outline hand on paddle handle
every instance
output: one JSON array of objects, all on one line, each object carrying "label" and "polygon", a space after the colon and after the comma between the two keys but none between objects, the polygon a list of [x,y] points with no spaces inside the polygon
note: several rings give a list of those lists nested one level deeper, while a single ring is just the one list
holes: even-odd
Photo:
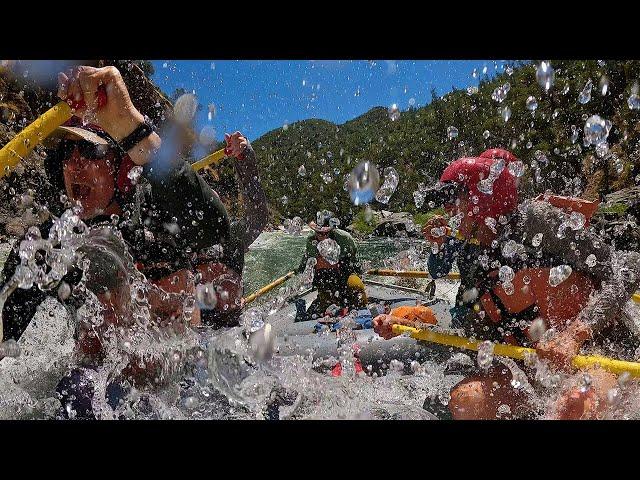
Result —
[{"label": "hand on paddle handle", "polygon": [[415,322],[407,319],[385,314],[377,315],[373,320],[373,328],[376,333],[387,340],[399,335],[400,334],[393,333],[392,326],[396,324],[415,327]]},{"label": "hand on paddle handle", "polygon": [[[422,232],[425,238],[428,242],[437,244],[440,248],[446,239],[446,235],[445,231],[448,225],[448,221],[444,217],[440,216],[434,216],[423,226]],[[440,229],[442,234],[441,235],[435,234],[434,229]]]},{"label": "hand on paddle handle", "polygon": [[87,122],[97,124],[118,141],[130,134],[138,125],[144,122],[144,117],[134,106],[122,77],[118,69],[112,66],[97,68],[86,66],[79,66],[58,74],[58,97],[65,101],[75,110],[75,114]]},{"label": "hand on paddle handle", "polygon": [[573,369],[572,364],[572,359],[579,354],[580,348],[589,335],[584,326],[574,323],[565,330],[557,334],[552,338],[545,342],[540,342],[536,347],[536,352],[540,358],[548,360],[555,368],[565,371],[570,371]]},{"label": "hand on paddle handle", "polygon": [[225,154],[236,158],[241,161],[244,157],[244,152],[248,145],[248,140],[238,130],[232,134],[225,134],[225,141],[227,145],[225,148]]}]

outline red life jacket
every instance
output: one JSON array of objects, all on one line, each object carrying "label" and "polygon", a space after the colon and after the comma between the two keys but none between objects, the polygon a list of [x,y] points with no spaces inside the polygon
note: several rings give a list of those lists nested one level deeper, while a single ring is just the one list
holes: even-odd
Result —
[{"label": "red life jacket", "polygon": [[[492,290],[507,311],[501,312],[489,292],[485,292],[480,298],[480,303],[488,316],[494,323],[501,322],[503,314],[518,314],[534,306],[538,307],[537,313],[549,326],[563,326],[565,322],[573,319],[585,307],[590,295],[596,288],[594,283],[589,276],[583,273],[574,271],[565,281],[554,287],[549,284],[549,278],[550,268],[525,268],[516,272],[513,281],[514,292],[510,295],[506,293],[501,285],[496,285]],[[497,275],[497,270],[489,275]]]}]

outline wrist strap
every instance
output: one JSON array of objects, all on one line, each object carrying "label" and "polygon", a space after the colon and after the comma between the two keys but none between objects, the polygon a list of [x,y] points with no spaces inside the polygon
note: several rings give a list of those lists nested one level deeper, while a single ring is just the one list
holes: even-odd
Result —
[{"label": "wrist strap", "polygon": [[119,144],[123,151],[127,152],[140,142],[150,135],[154,132],[154,127],[149,118],[145,116],[144,119],[144,123],[140,124],[133,132],[119,142]]}]

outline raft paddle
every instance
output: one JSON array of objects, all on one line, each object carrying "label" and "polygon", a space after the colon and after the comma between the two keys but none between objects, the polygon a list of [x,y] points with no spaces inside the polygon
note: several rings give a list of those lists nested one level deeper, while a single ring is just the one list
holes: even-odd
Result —
[{"label": "raft paddle", "polygon": [[426,297],[426,292],[422,291],[421,290],[403,286],[383,283],[370,280],[364,280],[363,282],[368,285],[372,285],[377,286],[388,288],[395,289],[402,291],[419,294]]},{"label": "raft paddle", "polygon": [[41,115],[33,122],[20,132],[0,150],[0,179],[6,175],[22,160],[34,149],[36,145],[46,138],[57,128],[73,116],[70,106],[65,102],[60,102]]},{"label": "raft paddle", "polygon": [[[411,338],[418,340],[471,350],[477,351],[481,341],[474,341],[468,338],[458,336],[449,334],[440,333],[427,329],[418,329],[407,326],[393,324],[392,329],[393,333],[398,334],[410,333]],[[578,355],[572,359],[572,365],[578,369],[598,365],[610,372],[616,374],[627,372],[634,377],[640,377],[640,363],[619,360],[598,356],[588,356]],[[531,353],[536,353],[536,349],[496,343],[493,350],[494,354],[520,360],[524,359],[526,354]]]},{"label": "raft paddle", "polygon": [[[73,111],[67,102],[61,101],[41,115],[33,122],[20,132],[0,150],[0,178],[4,177],[40,143],[64,123],[72,117]],[[192,164],[192,168],[197,171],[211,165],[218,165],[226,156],[225,149],[221,149]],[[106,103],[105,93],[99,91],[99,105]],[[78,104],[76,108],[82,105]]]},{"label": "raft paddle", "polygon": [[226,156],[225,149],[221,149],[211,154],[192,164],[192,168],[197,171],[198,171],[208,166],[212,165],[216,165],[220,163]]},{"label": "raft paddle", "polygon": [[[431,278],[430,274],[424,271],[404,270],[375,269],[374,269],[370,269],[365,273],[369,275],[386,276],[408,277],[413,278]],[[439,277],[438,279],[456,280],[460,279],[460,273],[450,273],[443,277]],[[636,303],[640,303],[640,292],[633,293],[632,300]]]},{"label": "raft paddle", "polygon": [[[414,278],[431,278],[431,275],[425,271],[403,270],[375,269],[371,269],[366,272],[368,275],[387,276],[407,277]],[[451,273],[441,278],[452,280],[460,280],[460,273]]]},{"label": "raft paddle", "polygon": [[283,283],[294,276],[295,272],[292,271],[263,287],[257,291],[244,298],[244,302],[245,304],[249,303]]}]

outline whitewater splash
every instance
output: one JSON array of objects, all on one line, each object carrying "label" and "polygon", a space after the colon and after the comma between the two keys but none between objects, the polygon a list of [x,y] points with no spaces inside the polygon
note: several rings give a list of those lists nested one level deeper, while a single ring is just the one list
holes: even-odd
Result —
[{"label": "whitewater splash", "polygon": [[[64,307],[58,295],[47,297],[18,343],[19,355],[0,361],[0,418],[55,418],[60,415],[61,402],[55,386],[68,372],[80,370],[92,383],[94,391],[91,407],[97,419],[437,419],[449,401],[449,391],[477,361],[474,353],[451,350],[446,359],[417,360],[413,359],[391,360],[375,369],[357,370],[354,354],[359,345],[347,319],[340,331],[313,338],[336,344],[335,355],[315,356],[313,348],[293,355],[286,353],[288,339],[272,330],[268,317],[311,283],[312,277],[307,274],[245,313],[243,326],[217,331],[156,325],[151,318],[149,296],[160,293],[136,270],[118,231],[108,226],[69,234],[68,229],[79,225],[71,213],[60,223],[49,247],[33,232],[22,254],[26,270],[21,268],[19,281],[23,286],[32,281],[52,291],[70,268],[81,268],[85,275],[79,285],[73,287],[73,295],[82,295],[84,304],[73,311]],[[516,363],[506,359],[499,359],[512,373],[514,385],[528,396],[539,418],[545,418],[554,400],[570,385],[589,385],[582,374],[569,375],[552,373],[546,364],[532,356],[525,365],[533,374],[526,375]],[[636,386],[622,375],[617,386],[607,393],[613,408],[606,414],[611,418],[639,418],[640,404]],[[121,288],[127,300],[127,313],[117,328],[108,324],[94,284],[104,281],[106,276],[112,279],[113,288]],[[99,362],[91,362],[76,348],[76,332],[102,328],[104,355]],[[417,268],[425,264],[421,249],[413,247],[388,260],[389,267]],[[133,365],[156,365],[154,380],[135,386],[122,375]],[[44,248],[56,269],[53,274],[35,261],[34,248]],[[640,320],[640,307],[630,301],[623,312],[630,318]],[[437,293],[455,294],[455,282],[439,282]],[[331,370],[339,361],[343,374],[332,377]],[[422,408],[426,398],[431,405],[430,412]],[[503,418],[519,413],[502,410]],[[113,391],[118,390],[118,402],[112,402]],[[179,301],[188,302],[187,295]]]}]

